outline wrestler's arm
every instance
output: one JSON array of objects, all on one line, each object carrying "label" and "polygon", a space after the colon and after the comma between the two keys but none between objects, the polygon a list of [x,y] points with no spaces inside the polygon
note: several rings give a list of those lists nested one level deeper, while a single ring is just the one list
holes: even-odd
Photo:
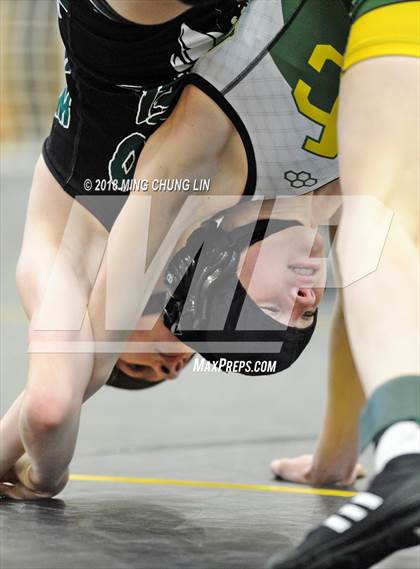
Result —
[{"label": "wrestler's arm", "polygon": [[336,308],[331,332],[330,347],[329,376],[329,385],[327,409],[321,434],[319,438],[311,468],[308,474],[308,481],[315,484],[338,482],[345,484],[350,484],[354,478],[362,473],[362,469],[356,466],[358,455],[358,422],[360,411],[365,402],[365,398],[350,349],[341,303]]},{"label": "wrestler's arm", "polygon": [[363,468],[357,464],[358,450],[358,422],[360,410],[365,400],[357,372],[352,357],[348,341],[341,303],[337,302],[330,338],[328,401],[322,429],[314,455],[305,455],[290,459],[277,459],[272,462],[271,467],[274,474],[282,478],[293,482],[317,485],[331,483],[351,484],[358,477],[364,474]]},{"label": "wrestler's arm", "polygon": [[[132,315],[133,325],[138,321],[132,301],[134,295],[126,294],[109,295],[106,300],[107,281],[135,283],[139,298],[147,299],[168,260],[179,235],[188,227],[203,220],[219,210],[236,204],[246,182],[246,167],[241,168],[236,155],[239,137],[232,124],[215,103],[195,87],[189,86],[185,90],[172,115],[148,141],[139,159],[135,176],[147,181],[150,186],[155,179],[210,179],[212,195],[225,193],[228,187],[231,195],[215,204],[206,195],[194,196],[191,203],[187,200],[188,192],[151,192],[150,231],[148,237],[147,261],[150,271],[145,278],[144,271],[144,253],[146,245],[142,236],[143,226],[148,224],[147,193],[131,194],[113,227],[108,241],[107,254],[101,267],[90,299],[88,308],[94,331],[95,340],[105,342],[124,342],[128,334],[115,330],[106,330],[104,303],[111,302],[113,312],[120,318],[123,314]],[[118,354],[96,354],[94,376],[89,389],[89,395],[101,386],[106,380],[116,361]],[[174,231],[169,243],[164,243],[169,231]],[[156,263],[150,270],[150,262]],[[174,225],[175,219],[177,227],[175,232]]]}]

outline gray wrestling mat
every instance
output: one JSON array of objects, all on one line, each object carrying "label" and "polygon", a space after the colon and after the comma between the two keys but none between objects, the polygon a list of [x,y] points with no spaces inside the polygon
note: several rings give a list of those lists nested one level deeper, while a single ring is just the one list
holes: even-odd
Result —
[{"label": "gray wrestling mat", "polygon": [[[88,403],[83,412],[79,441],[72,467],[73,478],[58,499],[36,503],[0,502],[2,541],[0,552],[0,569],[263,569],[268,558],[274,553],[297,544],[308,530],[338,508],[346,500],[340,490],[334,489],[329,493],[274,481],[267,466],[272,458],[311,452],[321,423],[326,391],[326,355],[331,298],[323,303],[318,329],[310,347],[292,369],[278,377],[256,379],[212,373],[194,373],[190,366],[179,379],[144,392],[128,393],[106,387]],[[2,414],[25,384],[25,316],[19,307],[14,285],[14,269],[19,249],[30,182],[30,173],[12,176],[4,172],[1,182],[2,312],[1,396]],[[419,549],[401,553],[379,565],[376,569],[414,569],[419,567]],[[367,456],[364,463],[369,467],[371,459]]]}]

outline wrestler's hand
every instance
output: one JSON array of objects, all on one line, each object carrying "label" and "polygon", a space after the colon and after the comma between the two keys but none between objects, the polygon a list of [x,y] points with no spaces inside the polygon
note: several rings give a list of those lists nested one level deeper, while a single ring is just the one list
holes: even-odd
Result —
[{"label": "wrestler's hand", "polygon": [[273,473],[276,477],[290,482],[313,485],[336,484],[347,486],[351,485],[358,479],[366,476],[366,472],[360,463],[355,465],[350,475],[344,475],[340,470],[340,464],[323,470],[321,475],[319,466],[315,472],[314,463],[314,455],[303,455],[298,457],[290,459],[279,459],[272,461],[270,466]]},{"label": "wrestler's hand", "polygon": [[11,499],[20,500],[37,500],[51,498],[61,492],[68,482],[69,473],[66,471],[59,483],[52,488],[36,488],[30,479],[31,462],[26,454],[21,457],[9,471],[5,474],[0,482],[0,495]]}]

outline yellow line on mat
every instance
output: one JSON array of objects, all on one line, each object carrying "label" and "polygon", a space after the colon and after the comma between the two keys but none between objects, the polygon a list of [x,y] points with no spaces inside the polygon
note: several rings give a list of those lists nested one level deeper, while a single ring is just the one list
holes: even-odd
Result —
[{"label": "yellow line on mat", "polygon": [[311,488],[296,486],[268,485],[202,481],[149,478],[108,476],[90,475],[72,474],[69,479],[73,481],[102,482],[129,484],[158,485],[165,486],[177,486],[201,488],[224,489],[231,490],[231,489],[279,493],[299,494],[340,497],[351,497],[356,495],[356,492],[346,491],[331,489]]}]

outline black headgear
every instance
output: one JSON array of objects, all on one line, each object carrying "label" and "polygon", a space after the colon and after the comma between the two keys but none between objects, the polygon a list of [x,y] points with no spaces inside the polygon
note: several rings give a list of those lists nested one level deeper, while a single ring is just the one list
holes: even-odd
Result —
[{"label": "black headgear", "polygon": [[220,221],[212,219],[193,232],[184,247],[174,257],[168,265],[165,280],[169,292],[164,314],[164,323],[179,339],[197,351],[206,359],[214,363],[242,361],[249,361],[251,365],[240,372],[246,375],[261,375],[252,364],[258,361],[275,361],[275,368],[263,374],[275,373],[287,368],[297,359],[308,343],[314,331],[316,323],[316,313],[312,325],[304,329],[294,328],[277,322],[264,313],[247,294],[236,273],[242,250],[272,234],[300,224],[296,221],[262,219],[228,232],[221,227]]},{"label": "black headgear", "polygon": [[131,390],[138,390],[150,388],[154,386],[158,385],[166,381],[165,379],[158,381],[152,382],[144,379],[134,378],[125,373],[121,369],[116,366],[114,366],[113,370],[110,377],[106,383],[107,385],[122,389]]}]

